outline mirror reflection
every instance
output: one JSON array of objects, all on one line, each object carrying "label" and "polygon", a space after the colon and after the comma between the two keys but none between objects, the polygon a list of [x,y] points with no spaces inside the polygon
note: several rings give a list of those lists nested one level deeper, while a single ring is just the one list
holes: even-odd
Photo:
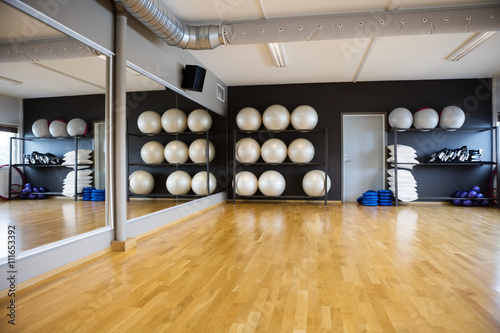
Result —
[{"label": "mirror reflection", "polygon": [[107,58],[95,50],[0,1],[0,124],[2,169],[0,168],[0,214],[0,257],[5,257],[7,225],[15,225],[17,253],[32,250],[44,245],[76,236],[106,226],[105,202],[103,195],[84,196],[83,187],[105,191],[105,184],[94,177],[95,157],[102,164],[104,155],[95,155],[96,150],[103,151],[103,126],[96,133],[94,124],[104,124],[106,107]]}]

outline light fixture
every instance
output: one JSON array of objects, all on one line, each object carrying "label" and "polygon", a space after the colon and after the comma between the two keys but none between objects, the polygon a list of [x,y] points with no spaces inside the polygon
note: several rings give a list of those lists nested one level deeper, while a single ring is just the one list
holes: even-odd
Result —
[{"label": "light fixture", "polygon": [[0,76],[0,82],[6,83],[12,85],[22,85],[23,83],[23,82],[11,79],[6,77]]},{"label": "light fixture", "polygon": [[278,43],[268,43],[267,45],[269,50],[275,66],[278,67],[286,67],[286,61],[282,44]]},{"label": "light fixture", "polygon": [[468,40],[462,45],[449,55],[446,59],[448,61],[457,61],[472,51],[493,35],[497,31],[490,31],[484,32],[477,33]]}]

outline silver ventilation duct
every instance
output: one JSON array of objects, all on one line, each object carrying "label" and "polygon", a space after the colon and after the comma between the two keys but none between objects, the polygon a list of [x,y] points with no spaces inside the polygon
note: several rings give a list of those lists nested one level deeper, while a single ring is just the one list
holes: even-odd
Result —
[{"label": "silver ventilation duct", "polygon": [[114,0],[116,2],[147,27],[169,45],[187,49],[199,50],[202,49],[212,49],[224,44],[224,39],[221,25],[194,26],[181,23],[159,0]]}]

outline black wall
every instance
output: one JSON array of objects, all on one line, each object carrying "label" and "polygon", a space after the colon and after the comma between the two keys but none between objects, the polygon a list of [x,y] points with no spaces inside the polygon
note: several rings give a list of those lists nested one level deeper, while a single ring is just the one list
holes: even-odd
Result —
[{"label": "black wall", "polygon": [[[491,79],[465,79],[460,80],[395,81],[383,82],[333,83],[276,85],[258,86],[238,86],[229,88],[228,132],[232,143],[233,131],[236,127],[235,121],[238,111],[245,107],[254,107],[262,113],[271,104],[282,104],[291,112],[299,105],[310,105],[318,112],[319,122],[316,128],[329,128],[329,172],[332,182],[332,188],[328,195],[328,200],[340,200],[341,194],[341,114],[349,112],[381,112],[388,113],[397,107],[405,107],[414,112],[423,107],[430,107],[439,112],[447,105],[459,105],[467,115],[464,127],[491,126],[492,116]],[[489,179],[490,167],[464,167],[428,167],[414,168],[414,175],[418,183],[419,196],[438,195],[446,196],[460,188],[468,189],[472,185],[478,185],[485,188]],[[445,135],[441,132],[407,132],[398,138],[400,143],[409,145],[415,148],[420,159],[426,162],[431,153],[445,147],[456,148],[466,145],[470,148],[482,148],[487,153],[483,160],[491,160],[491,132],[477,133],[460,132]],[[301,190],[301,177],[297,177],[297,166],[279,170],[287,180],[287,191],[283,195],[292,194],[292,190]],[[321,146],[315,145],[317,155],[323,151]],[[255,171],[257,178],[264,169]],[[392,143],[392,133],[388,137],[388,142]],[[234,154],[231,148],[230,155],[231,162]]]},{"label": "black wall", "polygon": [[[105,95],[85,95],[81,96],[74,96],[47,98],[24,99],[23,106],[24,119],[23,124],[25,132],[24,137],[34,137],[31,129],[33,122],[39,119],[46,119],[50,121],[58,119],[69,121],[74,118],[80,118],[87,121],[88,131],[84,138],[79,141],[79,149],[93,149],[93,122],[98,121],[104,121],[105,117]],[[68,173],[74,169],[70,168],[25,168],[25,174],[27,181],[32,183],[36,186],[42,186],[46,187],[51,191],[62,191],[62,182]],[[49,152],[62,158],[65,153],[75,149],[75,141],[71,138],[60,138],[47,140],[25,141],[25,155],[35,151],[42,153]]]}]

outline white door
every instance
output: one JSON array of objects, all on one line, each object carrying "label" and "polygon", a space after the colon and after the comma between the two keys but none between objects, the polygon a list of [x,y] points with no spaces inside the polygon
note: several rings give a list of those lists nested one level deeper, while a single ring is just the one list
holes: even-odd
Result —
[{"label": "white door", "polygon": [[342,171],[342,202],[349,202],[356,201],[356,199],[368,190],[375,190],[384,189],[385,181],[385,114],[361,114],[342,114],[342,152],[343,156]]}]

